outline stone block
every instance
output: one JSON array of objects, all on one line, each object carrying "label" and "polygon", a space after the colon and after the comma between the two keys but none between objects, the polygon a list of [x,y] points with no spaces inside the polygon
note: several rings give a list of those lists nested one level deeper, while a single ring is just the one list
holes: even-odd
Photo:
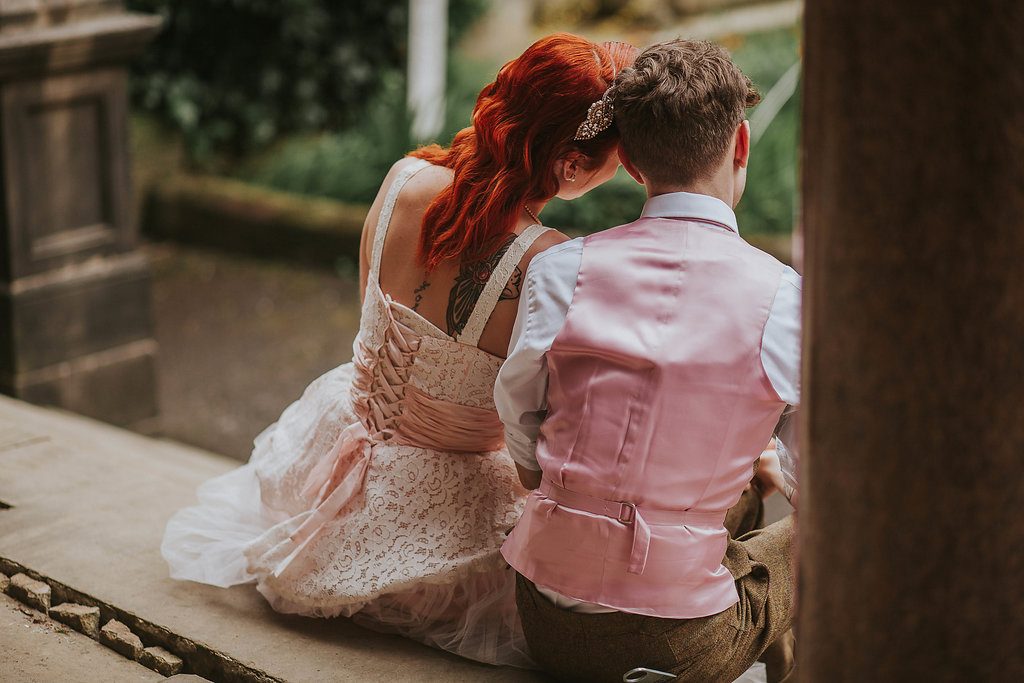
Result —
[{"label": "stone block", "polygon": [[87,67],[124,63],[138,55],[158,31],[161,24],[161,18],[119,11],[124,3],[120,0],[4,0],[0,5],[0,79],[21,79],[58,72],[80,71]]},{"label": "stone block", "polygon": [[124,624],[115,620],[111,620],[100,629],[100,641],[117,652],[133,660],[138,660],[143,652],[143,645],[140,639]]},{"label": "stone block", "polygon": [[4,574],[0,572],[0,593],[6,593],[10,584],[10,578]]},{"label": "stone block", "polygon": [[182,669],[183,663],[181,659],[168,651],[160,647],[149,647],[144,649],[139,660],[141,664],[159,673],[164,676],[172,676],[179,673]]},{"label": "stone block", "polygon": [[60,363],[122,346],[152,336],[150,299],[151,279],[148,262],[142,253],[133,253],[92,260],[79,266],[20,281],[16,290],[0,290],[0,310],[5,324],[12,324],[8,344],[14,352],[0,358],[0,372],[6,375],[29,373]]},{"label": "stone block", "polygon": [[10,581],[9,592],[12,596],[27,605],[44,613],[49,611],[51,596],[51,589],[46,583],[35,580],[24,574],[20,573],[13,576]]},{"label": "stone block", "polygon": [[18,377],[15,386],[8,386],[0,375],[0,391],[39,405],[55,405],[71,411],[119,425],[128,425],[156,414],[156,344],[151,341],[144,341],[102,354],[97,354],[56,366],[63,372],[39,376],[27,374]]},{"label": "stone block", "polygon": [[207,679],[194,674],[177,674],[166,679],[167,683],[212,683]]},{"label": "stone block", "polygon": [[98,607],[88,606],[72,603],[63,603],[49,610],[51,617],[94,639],[99,639],[99,631],[100,611]]}]

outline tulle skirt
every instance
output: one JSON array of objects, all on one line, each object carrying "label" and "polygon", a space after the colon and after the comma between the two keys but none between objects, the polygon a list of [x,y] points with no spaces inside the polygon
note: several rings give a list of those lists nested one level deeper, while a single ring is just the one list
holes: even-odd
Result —
[{"label": "tulle skirt", "polygon": [[[249,463],[199,486],[198,505],[177,512],[168,523],[161,549],[173,577],[224,587],[251,582],[278,612],[318,617],[346,616],[367,628],[406,636],[475,661],[532,668],[515,605],[514,574],[499,554],[500,544],[521,513],[524,494],[507,451],[473,454],[449,453],[360,439],[350,400],[351,363],[326,373],[258,437]],[[316,517],[316,501],[306,486],[315,467],[326,459],[337,460],[340,454],[352,460],[345,479],[352,489],[338,513],[323,521]]]}]

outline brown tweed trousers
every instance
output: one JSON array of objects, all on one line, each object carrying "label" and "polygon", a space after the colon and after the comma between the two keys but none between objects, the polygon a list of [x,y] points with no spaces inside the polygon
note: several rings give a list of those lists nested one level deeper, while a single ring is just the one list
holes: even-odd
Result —
[{"label": "brown tweed trousers", "polygon": [[763,504],[756,488],[749,488],[727,517],[726,524],[731,536],[723,563],[735,579],[740,602],[721,613],[696,619],[666,619],[626,613],[586,614],[571,612],[555,606],[521,575],[517,577],[517,603],[527,640],[537,664],[559,680],[583,683],[620,682],[625,671],[641,666],[678,674],[677,683],[731,683],[756,661],[766,662],[769,683],[787,683],[794,680],[794,642],[791,629],[794,612],[794,563],[795,520],[792,515],[762,530]]}]

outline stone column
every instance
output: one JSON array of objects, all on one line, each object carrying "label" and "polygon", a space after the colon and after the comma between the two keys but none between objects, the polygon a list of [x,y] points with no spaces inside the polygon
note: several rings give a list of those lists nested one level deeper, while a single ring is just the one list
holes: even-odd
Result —
[{"label": "stone column", "polygon": [[815,683],[1024,681],[1024,373],[1024,27],[1024,3],[995,0],[913,2],[808,0],[806,10],[803,195],[806,244],[805,318],[805,452],[800,520],[801,572],[798,658],[801,680]]},{"label": "stone column", "polygon": [[154,342],[152,335],[149,268],[137,245],[137,229],[131,208],[125,63],[158,31],[160,19],[123,12],[121,3],[108,0],[4,0],[0,5],[0,391],[33,402],[55,405],[117,423],[131,423],[155,414]]},{"label": "stone column", "polygon": [[447,67],[448,0],[409,0],[409,15],[407,81],[407,105],[412,116],[411,135],[415,142],[430,141],[441,132],[444,124],[446,71]]}]

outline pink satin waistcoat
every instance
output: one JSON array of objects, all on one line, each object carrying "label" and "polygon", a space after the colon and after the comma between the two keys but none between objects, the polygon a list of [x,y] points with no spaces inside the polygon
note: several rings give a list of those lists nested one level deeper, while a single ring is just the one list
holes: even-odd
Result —
[{"label": "pink satin waistcoat", "polygon": [[572,598],[629,612],[672,618],[694,618],[722,612],[738,600],[733,578],[722,565],[728,536],[721,522],[751,479],[753,465],[768,442],[785,405],[769,383],[760,358],[761,340],[784,266],[719,224],[687,219],[645,218],[586,238],[580,271],[566,322],[548,354],[548,413],[538,441],[537,456],[547,483],[528,497],[524,514],[502,549],[511,566],[535,583]]}]

